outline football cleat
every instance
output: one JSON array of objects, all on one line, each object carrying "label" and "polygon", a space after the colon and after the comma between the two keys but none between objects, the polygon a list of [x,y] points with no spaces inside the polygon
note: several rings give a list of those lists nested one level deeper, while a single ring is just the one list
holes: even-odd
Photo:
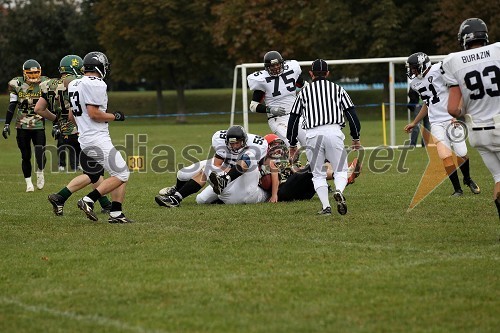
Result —
[{"label": "football cleat", "polygon": [[213,189],[216,194],[220,195],[227,186],[229,182],[229,180],[225,177],[227,176],[220,176],[216,174],[213,170],[209,176],[209,179],[212,185]]},{"label": "football cleat", "polygon": [[65,201],[63,197],[60,195],[56,193],[48,195],[48,201],[52,204],[54,213],[57,216],[62,216],[63,214],[63,210]]},{"label": "football cleat", "polygon": [[34,192],[34,188],[33,184],[27,184],[26,191],[27,192]]},{"label": "football cleat", "polygon": [[93,209],[94,204],[86,201],[82,199],[79,199],[77,203],[77,207],[83,211],[90,220],[94,221],[98,221],[98,218]]},{"label": "football cleat", "polygon": [[157,195],[155,198],[156,203],[161,206],[172,208],[173,207],[177,207],[179,206],[182,199],[176,195],[167,196]]},{"label": "football cleat", "polygon": [[43,189],[44,185],[44,176],[43,172],[36,172],[37,182],[37,187],[39,190]]},{"label": "football cleat", "polygon": [[358,161],[358,158],[354,158],[348,168],[348,178],[347,185],[352,184],[355,182],[355,178],[357,178],[360,174],[362,166],[362,163]]},{"label": "football cleat", "polygon": [[175,185],[173,186],[163,188],[159,191],[159,195],[165,196],[169,196],[174,195],[177,191],[177,189]]},{"label": "football cleat", "polygon": [[321,210],[316,214],[320,215],[331,215],[332,211],[331,213],[331,207],[327,207]]},{"label": "football cleat", "polygon": [[109,216],[108,221],[110,223],[132,223],[135,221],[128,219],[122,212],[119,216],[115,217]]},{"label": "football cleat", "polygon": [[468,186],[473,194],[480,194],[481,192],[481,191],[478,185],[471,179],[467,180],[469,181],[465,180],[464,181],[464,185]]},{"label": "football cleat", "polygon": [[347,205],[344,197],[341,191],[337,190],[336,190],[333,195],[333,197],[337,203],[337,209],[340,215],[345,215],[347,212]]},{"label": "football cleat", "polygon": [[457,189],[459,190],[455,190],[454,193],[453,192],[451,196],[454,197],[458,197],[463,196],[463,190],[461,189]]}]

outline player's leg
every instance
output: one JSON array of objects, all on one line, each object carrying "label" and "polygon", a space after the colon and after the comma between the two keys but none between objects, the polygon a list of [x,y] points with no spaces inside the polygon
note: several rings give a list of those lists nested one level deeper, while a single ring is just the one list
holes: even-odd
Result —
[{"label": "player's leg", "polygon": [[31,178],[32,167],[31,162],[31,156],[32,152],[31,147],[31,136],[30,134],[31,130],[17,129],[16,141],[21,154],[22,161],[21,162],[22,171],[26,182],[26,192],[34,192],[34,187]]},{"label": "player's leg", "polygon": [[212,186],[208,186],[196,196],[196,202],[199,204],[210,204],[218,200],[218,195],[214,192]]},{"label": "player's leg", "polygon": [[347,171],[348,167],[347,162],[347,152],[344,146],[345,135],[343,133],[339,125],[331,126],[330,135],[325,135],[325,158],[330,162],[334,175],[334,183],[336,189],[333,194],[333,197],[337,203],[337,210],[341,215],[345,215],[347,212],[347,205],[343,193],[347,184]]},{"label": "player's leg", "polygon": [[46,162],[45,149],[46,143],[46,139],[45,130],[41,129],[39,130],[32,130],[32,137],[31,139],[33,143],[35,152],[35,158],[37,166],[36,177],[37,175],[37,188],[41,190],[44,186],[45,181],[44,180],[44,170]]},{"label": "player's leg", "polygon": [[57,146],[58,166],[58,170],[60,171],[64,171],[66,167],[66,147],[64,141],[64,136],[60,135],[57,140]]},{"label": "player's leg", "polygon": [[175,185],[163,188],[159,192],[159,194],[165,196],[169,196],[180,190],[189,180],[194,178],[200,174],[201,171],[202,173],[207,162],[207,160],[203,160],[190,165],[183,168],[178,171],[176,175],[177,177]]},{"label": "player's leg", "polygon": [[[470,188],[471,192],[478,195],[481,191],[479,187],[470,176],[470,161],[468,155],[467,146],[465,140],[465,135],[463,135],[463,140],[452,143],[453,150],[457,156],[457,160],[459,165],[459,167],[463,176],[463,184]],[[462,127],[459,128],[463,131]]]},{"label": "player's leg", "polygon": [[306,136],[306,146],[305,148],[307,159],[311,167],[312,175],[313,175],[312,180],[316,193],[317,193],[322,205],[322,210],[318,213],[323,214],[331,214],[331,208],[328,196],[328,184],[326,180],[326,168],[324,168],[325,154],[325,138],[321,131],[313,131],[309,130]]},{"label": "player's leg", "polygon": [[460,196],[463,194],[463,190],[461,189],[460,182],[458,177],[457,170],[453,157],[452,151],[450,145],[451,142],[449,138],[446,133],[447,129],[450,124],[449,122],[441,122],[439,123],[433,123],[431,126],[431,133],[437,149],[438,155],[442,162],[449,179],[453,186],[454,190],[452,196]]}]

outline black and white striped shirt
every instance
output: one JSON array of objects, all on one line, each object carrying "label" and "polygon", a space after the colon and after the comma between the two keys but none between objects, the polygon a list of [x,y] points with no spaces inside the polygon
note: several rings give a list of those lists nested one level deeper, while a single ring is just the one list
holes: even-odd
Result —
[{"label": "black and white striped shirt", "polygon": [[333,124],[339,124],[343,126],[345,124],[344,111],[355,106],[346,91],[340,86],[323,78],[318,78],[310,84],[302,89],[295,101],[291,111],[293,113],[303,117],[303,128],[308,129],[324,125]]}]

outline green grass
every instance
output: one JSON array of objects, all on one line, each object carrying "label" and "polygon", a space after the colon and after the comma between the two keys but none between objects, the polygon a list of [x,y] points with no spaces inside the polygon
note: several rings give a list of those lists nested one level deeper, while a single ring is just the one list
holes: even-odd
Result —
[{"label": "green grass", "polygon": [[[491,198],[493,180],[476,151],[470,150],[472,175],[484,192],[475,196],[467,190],[462,198],[451,198],[452,187],[446,180],[411,212],[407,210],[427,163],[425,149],[412,150],[404,162],[407,174],[396,171],[400,152],[396,150],[391,161],[370,163],[372,151],[366,152],[362,174],[345,192],[349,209],[348,215],[315,216],[321,205],[316,196],[310,201],[272,204],[199,206],[192,195],[177,209],[159,208],[153,199],[159,189],[175,182],[175,172],[153,173],[149,165],[147,172],[131,174],[123,210],[137,222],[130,225],[109,225],[102,214],[98,223],[90,222],[76,206],[76,201],[91,190],[86,188],[68,199],[63,217],[54,217],[46,196],[64,186],[75,174],[47,173],[45,189],[26,194],[15,137],[3,140],[0,166],[0,332],[496,332],[500,324],[500,250],[498,217]],[[171,119],[131,120],[110,125],[114,144],[125,144],[125,134],[148,134],[148,166],[152,161],[151,147],[170,144],[177,153],[187,144],[199,144],[204,150],[198,157],[206,156],[212,132],[228,126],[227,118],[198,117],[183,125],[175,125]],[[364,121],[362,138],[365,145],[380,141],[380,122]],[[268,133],[266,122],[251,122],[252,133]],[[383,174],[374,171],[385,163],[389,168]],[[174,164],[186,162],[178,153]]]}]

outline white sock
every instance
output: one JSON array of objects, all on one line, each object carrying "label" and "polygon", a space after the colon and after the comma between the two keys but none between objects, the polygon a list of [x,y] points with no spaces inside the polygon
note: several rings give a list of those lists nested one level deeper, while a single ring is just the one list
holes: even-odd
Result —
[{"label": "white sock", "polygon": [[27,177],[26,179],[25,177],[26,184],[29,185],[33,185],[32,182],[31,177]]},{"label": "white sock", "polygon": [[323,209],[330,207],[329,199],[328,194],[328,186],[321,186],[316,189],[316,193],[317,193],[320,200],[322,204]]},{"label": "white sock", "polygon": [[110,211],[110,216],[113,217],[117,217],[121,215],[122,213],[122,211],[112,211],[111,213]]},{"label": "white sock", "polygon": [[94,201],[92,200],[87,196],[86,196],[82,199],[85,201],[89,203],[95,204],[94,203]]}]

